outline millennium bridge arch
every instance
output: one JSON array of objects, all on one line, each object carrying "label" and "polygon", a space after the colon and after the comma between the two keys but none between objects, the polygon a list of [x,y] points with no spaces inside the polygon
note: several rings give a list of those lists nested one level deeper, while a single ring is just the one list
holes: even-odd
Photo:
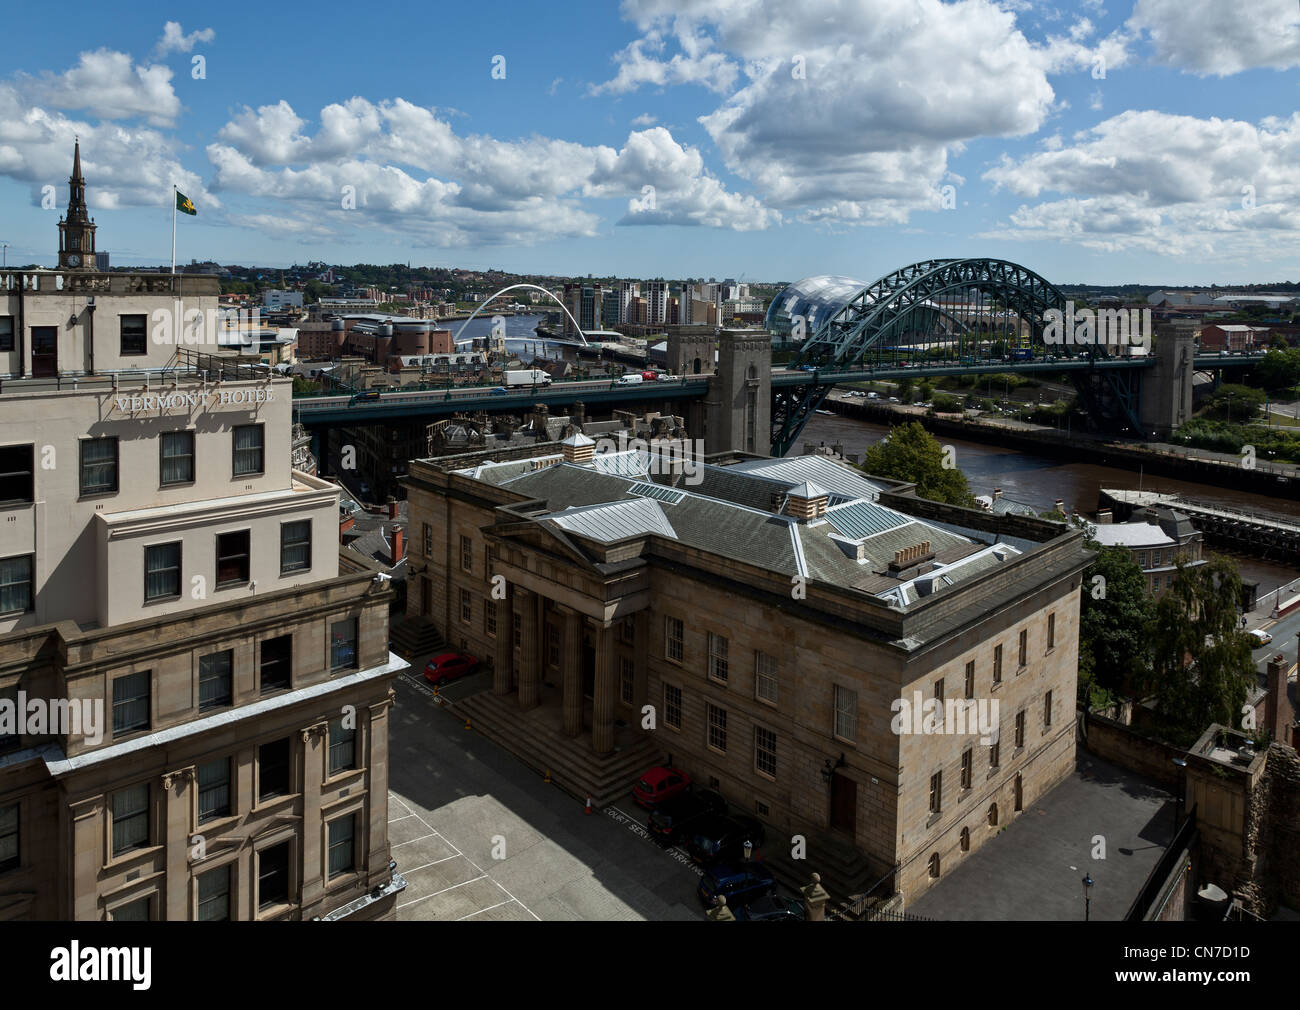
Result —
[{"label": "millennium bridge arch", "polygon": [[[1044,344],[1046,314],[1050,310],[1066,311],[1066,298],[1056,286],[1030,269],[1010,261],[987,258],[948,258],[927,260],[904,266],[863,287],[820,321],[799,348],[788,368],[814,372],[813,382],[772,388],[771,451],[775,456],[787,452],[810,417],[842,375],[895,371],[924,364],[927,372],[946,365],[989,372],[995,363],[1006,362],[1008,371],[1032,362],[1109,356],[1106,347]],[[1092,415],[1137,427],[1137,372],[1071,372],[1084,405]]]},{"label": "millennium bridge arch", "polygon": [[587,345],[586,337],[578,323],[562,300],[556,297],[554,293],[539,285],[523,282],[510,285],[495,292],[473,311],[457,331],[452,343],[459,343],[460,335],[468,324],[492,301],[499,296],[515,289],[529,289],[541,292],[557,304],[572,323],[583,344]]}]

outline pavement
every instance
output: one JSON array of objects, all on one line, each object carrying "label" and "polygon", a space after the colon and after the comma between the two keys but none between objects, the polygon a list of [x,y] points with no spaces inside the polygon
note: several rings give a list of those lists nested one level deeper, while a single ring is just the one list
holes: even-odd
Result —
[{"label": "pavement", "polygon": [[[1161,786],[1076,748],[1076,771],[969,856],[952,858],[955,865],[938,883],[906,908],[908,913],[936,919],[992,921],[1003,920],[1068,921],[1084,919],[1083,876],[1092,875],[1090,918],[1097,920],[1121,920],[1172,838],[1176,799]],[[1101,836],[1105,858],[1092,858]]]},{"label": "pavement", "polygon": [[[679,849],[663,849],[645,835],[646,814],[628,801],[588,815],[577,801],[472,730],[451,709],[438,702],[417,674],[424,662],[413,659],[411,670],[396,679],[396,703],[390,715],[389,769],[391,853],[409,886],[397,898],[397,920],[701,920],[705,915],[695,896],[700,874]],[[452,697],[486,687],[482,673],[450,685],[443,693]]]}]

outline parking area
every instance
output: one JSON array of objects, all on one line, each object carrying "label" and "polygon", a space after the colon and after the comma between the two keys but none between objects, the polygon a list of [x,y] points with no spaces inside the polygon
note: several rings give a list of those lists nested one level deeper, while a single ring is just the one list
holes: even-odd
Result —
[{"label": "parking area", "polygon": [[[630,800],[588,815],[581,804],[470,729],[437,700],[419,676],[424,664],[413,657],[411,669],[396,680],[397,703],[390,714],[390,834],[393,856],[409,887],[397,897],[398,920],[701,920],[705,914],[695,894],[701,873],[680,850],[663,849],[645,834],[646,814]],[[481,672],[452,684],[443,692],[453,698],[487,686]]]}]

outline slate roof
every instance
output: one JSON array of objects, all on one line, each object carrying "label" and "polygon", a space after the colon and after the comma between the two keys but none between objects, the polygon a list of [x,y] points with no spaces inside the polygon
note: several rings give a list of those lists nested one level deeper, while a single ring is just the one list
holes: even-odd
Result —
[{"label": "slate roof", "polygon": [[563,528],[595,539],[610,542],[648,533],[652,533],[676,539],[677,535],[659,503],[648,498],[635,498],[610,503],[570,508],[545,516]]},{"label": "slate roof", "polygon": [[[652,533],[712,553],[785,574],[802,576],[912,603],[918,595],[911,577],[902,580],[886,573],[897,551],[929,541],[940,588],[1001,564],[991,551],[993,535],[969,536],[973,531],[928,521],[861,499],[830,509],[824,518],[802,523],[773,510],[788,495],[793,483],[723,467],[701,464],[699,484],[688,483],[684,475],[621,476],[594,466],[562,462],[523,473],[520,463],[476,469],[480,479],[508,487],[511,491],[546,502],[546,512],[537,519],[604,543]],[[856,556],[859,542],[865,557],[860,562]]]},{"label": "slate roof", "polygon": [[810,455],[784,458],[749,460],[736,464],[728,469],[787,482],[792,485],[807,481],[812,481],[829,491],[850,499],[865,499],[872,501],[877,499],[880,487],[856,470],[823,454]]}]

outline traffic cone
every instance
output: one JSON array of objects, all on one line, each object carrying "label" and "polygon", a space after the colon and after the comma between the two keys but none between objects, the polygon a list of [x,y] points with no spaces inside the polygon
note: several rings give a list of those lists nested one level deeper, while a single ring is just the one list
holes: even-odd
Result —
[{"label": "traffic cone", "polygon": [[439,695],[439,686],[435,683],[433,687],[433,695],[436,699]]},{"label": "traffic cone", "polygon": [[585,812],[587,814],[592,814],[592,801],[590,795],[588,794],[586,799]]},{"label": "traffic cone", "polygon": [[545,769],[544,781],[546,785],[551,783],[551,778],[550,774],[549,769]]},{"label": "traffic cone", "polygon": [[471,730],[471,722],[468,716],[466,719],[465,726],[464,725],[465,730]]}]

